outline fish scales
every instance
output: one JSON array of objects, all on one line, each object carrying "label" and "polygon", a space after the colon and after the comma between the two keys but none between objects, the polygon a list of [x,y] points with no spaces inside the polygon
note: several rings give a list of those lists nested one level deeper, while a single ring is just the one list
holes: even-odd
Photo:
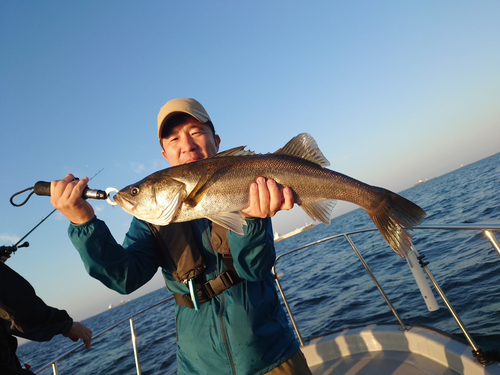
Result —
[{"label": "fish scales", "polygon": [[412,202],[388,190],[370,185],[323,167],[329,164],[310,135],[301,133],[281,149],[272,154],[256,155],[240,147],[220,153],[210,158],[156,172],[135,184],[129,185],[118,193],[115,200],[123,209],[139,218],[158,225],[167,225],[172,222],[178,222],[207,218],[229,229],[241,234],[244,221],[239,211],[248,206],[248,196],[249,186],[260,176],[274,180],[282,187],[290,187],[293,191],[295,203],[302,207],[311,218],[329,224],[332,210],[337,200],[347,201],[356,204],[364,209],[372,219],[389,245],[401,256],[405,257],[411,246],[411,237],[405,229],[411,229],[425,218],[425,211]]},{"label": "fish scales", "polygon": [[[180,173],[169,173],[174,171],[170,169],[165,170],[165,175],[185,183],[189,192],[195,188],[197,179],[186,178],[186,174],[197,176],[204,173],[210,174],[203,191],[206,197],[195,206],[190,209],[182,210],[176,218],[176,221],[186,221],[198,218],[200,213],[234,210],[238,211],[248,206],[248,186],[260,176],[275,180],[279,185],[291,187],[294,194],[295,202],[300,205],[304,203],[326,200],[342,200],[352,202],[364,207],[370,207],[379,200],[371,199],[374,195],[364,193],[372,187],[340,174],[323,168],[317,165],[295,157],[260,155],[238,157],[236,164],[233,157],[214,159],[206,159],[191,165]],[[189,207],[189,201],[185,204]]]}]

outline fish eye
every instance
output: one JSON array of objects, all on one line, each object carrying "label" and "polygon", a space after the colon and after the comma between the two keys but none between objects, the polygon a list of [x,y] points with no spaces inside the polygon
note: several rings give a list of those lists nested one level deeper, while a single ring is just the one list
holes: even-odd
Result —
[{"label": "fish eye", "polygon": [[131,194],[134,196],[138,194],[140,190],[138,187],[133,187],[131,190]]}]

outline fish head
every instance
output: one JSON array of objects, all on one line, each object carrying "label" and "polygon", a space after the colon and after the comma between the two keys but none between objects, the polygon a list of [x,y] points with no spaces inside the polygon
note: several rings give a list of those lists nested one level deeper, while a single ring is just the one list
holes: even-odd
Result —
[{"label": "fish head", "polygon": [[126,212],[131,214],[137,218],[156,225],[167,225],[173,220],[181,205],[185,196],[185,184],[172,178],[158,178],[150,176],[134,184],[129,185],[119,191],[113,199]]}]

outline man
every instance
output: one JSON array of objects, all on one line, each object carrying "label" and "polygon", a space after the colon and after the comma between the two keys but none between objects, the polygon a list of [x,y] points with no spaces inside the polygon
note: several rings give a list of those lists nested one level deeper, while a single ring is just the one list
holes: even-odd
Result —
[{"label": "man", "polygon": [[16,355],[17,341],[13,335],[36,341],[49,341],[58,333],[76,342],[81,338],[89,350],[93,332],[79,322],[74,322],[67,312],[46,305],[36,294],[32,286],[22,277],[5,264],[7,257],[2,257],[0,264],[0,373],[5,375],[24,374],[34,374],[30,371],[23,369]]},{"label": "man", "polygon": [[[280,210],[293,208],[293,193],[288,187],[281,192],[275,181],[259,178],[250,186],[248,207],[240,212],[247,218],[243,236],[227,230],[205,219],[159,227],[134,218],[122,246],[118,245],[103,222],[96,218],[91,205],[81,197],[89,178],[74,182],[72,174],[59,181],[53,181],[51,185],[51,201],[71,222],[69,234],[90,275],[112,289],[121,293],[130,293],[149,281],[161,266],[168,290],[174,293],[176,305],[178,374],[216,374],[221,375],[270,374],[311,374],[279,302],[270,271],[275,259],[273,232],[270,217]],[[192,99],[175,99],[163,105],[158,116],[158,135],[163,155],[172,167],[212,157],[218,152],[220,141],[207,112],[200,103]]]}]

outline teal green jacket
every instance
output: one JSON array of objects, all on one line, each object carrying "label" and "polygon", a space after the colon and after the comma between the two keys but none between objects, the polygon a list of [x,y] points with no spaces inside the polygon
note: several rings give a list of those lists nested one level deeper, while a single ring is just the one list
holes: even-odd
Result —
[{"label": "teal green jacket", "polygon": [[[270,219],[248,219],[242,236],[229,231],[228,238],[234,262],[235,269],[244,282],[237,284],[203,304],[198,311],[184,306],[176,306],[177,352],[178,375],[198,374],[243,375],[265,374],[290,358],[299,348],[299,343],[289,325],[287,318],[279,301],[271,271],[275,258],[273,233]],[[105,223],[95,218],[83,225],[70,225],[69,234],[71,240],[80,254],[88,273],[108,287],[122,294],[128,294],[139,288],[151,279],[159,268],[155,253],[156,242],[146,223],[134,218],[123,244],[116,243]],[[226,270],[221,256],[211,246],[211,223],[206,219],[194,221],[194,232],[206,265],[206,279],[210,280]],[[167,287],[171,292],[185,294],[189,293],[187,285],[176,282],[169,270],[162,269]]]}]

